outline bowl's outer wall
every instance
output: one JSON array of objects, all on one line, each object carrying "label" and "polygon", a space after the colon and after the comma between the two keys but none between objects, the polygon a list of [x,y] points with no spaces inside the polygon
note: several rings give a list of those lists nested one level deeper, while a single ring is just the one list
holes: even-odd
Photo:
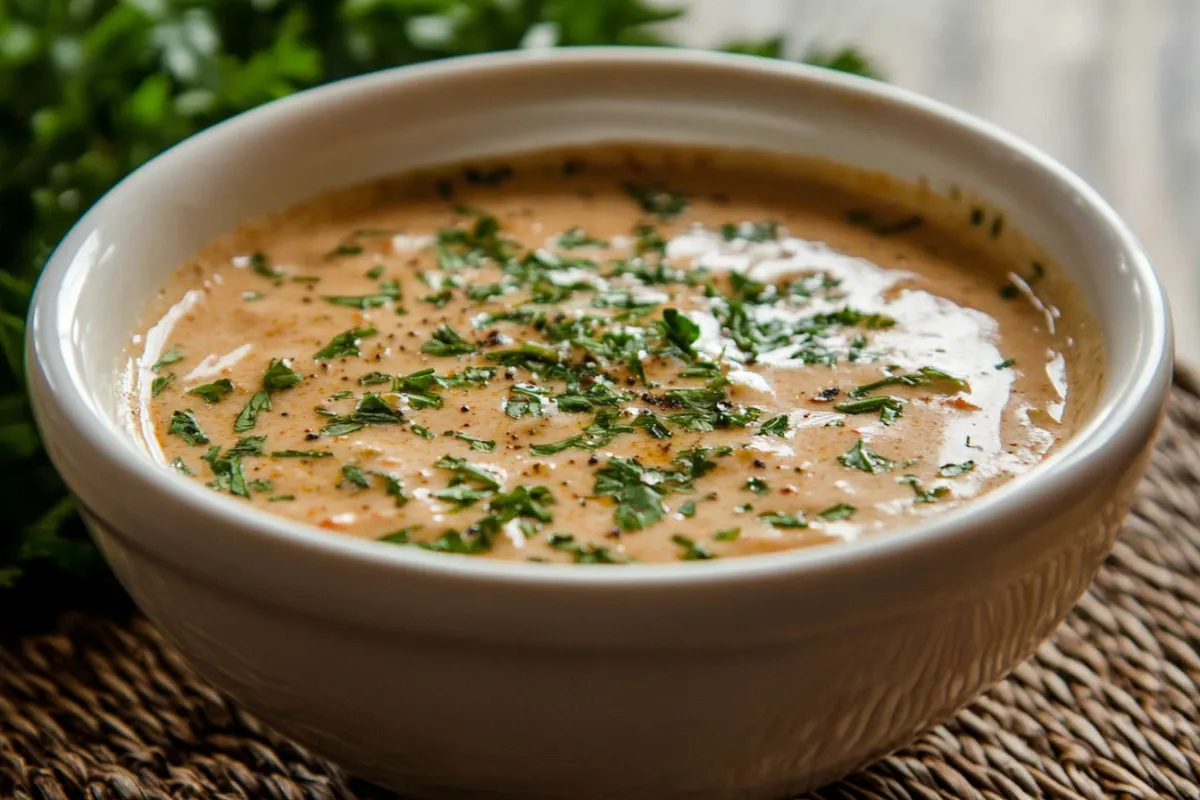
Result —
[{"label": "bowl's outer wall", "polygon": [[1023,659],[1055,627],[1086,587],[1113,542],[1144,468],[1148,448],[1128,471],[1118,471],[1087,500],[1047,515],[1035,533],[1054,545],[1015,579],[983,584],[974,596],[936,608],[758,647],[709,646],[702,619],[694,620],[695,645],[676,648],[594,648],[561,646],[549,635],[541,647],[435,637],[383,635],[249,602],[155,560],[89,519],[98,542],[137,602],[204,676],[277,728],[356,773],[402,792],[431,797],[695,798],[779,798],[812,789],[901,744],[956,709]]},{"label": "bowl's outer wall", "polygon": [[[606,51],[553,57],[489,57],[375,76],[292,98],[205,133],[144,167],[99,203],[64,241],[43,274],[30,323],[30,388],[49,454],[85,508],[104,553],[140,605],[206,676],[275,725],[359,772],[395,786],[438,796],[454,791],[583,797],[766,797],[800,790],[838,775],[948,713],[1020,660],[1054,627],[1090,580],[1127,511],[1167,393],[1171,353],[1160,292],[1120,223],[1087,191],[1028,150],[948,111],[892,90],[802,68],[705,55]],[[704,565],[572,572],[509,567],[341,540],[235,505],[148,463],[121,429],[115,365],[144,301],[176,264],[236,222],[319,192],[419,164],[554,145],[616,139],[725,144],[818,155],[942,187],[954,182],[1009,212],[1009,221],[1052,253],[1086,294],[1104,328],[1111,377],[1098,404],[1122,423],[1066,452],[1071,469],[1043,468],[956,515],[869,544]]]}]

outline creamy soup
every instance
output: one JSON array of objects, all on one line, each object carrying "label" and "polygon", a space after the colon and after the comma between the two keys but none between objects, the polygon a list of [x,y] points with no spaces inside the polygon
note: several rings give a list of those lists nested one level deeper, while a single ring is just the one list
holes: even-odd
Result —
[{"label": "creamy soup", "polygon": [[524,560],[607,564],[727,558],[879,535],[958,507],[1039,464],[1083,417],[1102,366],[1085,312],[1072,306],[1070,287],[998,215],[965,201],[831,166],[735,152],[613,147],[424,172],[335,193],[245,225],[213,242],[182,266],[149,304],[128,368],[136,423],[147,445],[180,475],[240,501],[334,533],[447,552]]}]

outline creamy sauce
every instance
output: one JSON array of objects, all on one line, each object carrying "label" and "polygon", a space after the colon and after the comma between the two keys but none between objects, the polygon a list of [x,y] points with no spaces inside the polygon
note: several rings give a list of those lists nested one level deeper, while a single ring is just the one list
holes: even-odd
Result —
[{"label": "creamy sauce", "polygon": [[955,208],[961,231],[924,209],[915,213],[883,179],[743,154],[613,147],[584,155],[545,154],[482,167],[420,174],[340,192],[250,224],[210,244],[180,269],[149,306],[130,361],[141,430],[152,450],[190,479],[287,517],[342,534],[500,558],[610,563],[724,557],[768,552],[878,534],[957,507],[1038,464],[1086,413],[1087,398],[1075,396],[1076,361],[1101,372],[1082,311],[1064,314],[1044,290],[1056,280],[1018,239],[980,209]]}]

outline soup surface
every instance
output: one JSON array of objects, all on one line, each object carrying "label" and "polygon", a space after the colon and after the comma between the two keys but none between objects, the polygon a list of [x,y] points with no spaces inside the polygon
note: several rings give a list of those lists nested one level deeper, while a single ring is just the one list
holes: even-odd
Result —
[{"label": "soup surface", "polygon": [[150,304],[130,355],[130,390],[144,442],[185,478],[281,515],[334,532],[441,551],[516,559],[594,563],[712,559],[776,551],[877,534],[953,509],[1038,464],[1083,416],[1073,361],[1100,358],[1079,341],[1087,320],[1050,304],[1055,279],[989,211],[930,195],[876,177],[745,153],[615,147],[420,173],[339,192],[243,226],[211,243],[179,269]]}]

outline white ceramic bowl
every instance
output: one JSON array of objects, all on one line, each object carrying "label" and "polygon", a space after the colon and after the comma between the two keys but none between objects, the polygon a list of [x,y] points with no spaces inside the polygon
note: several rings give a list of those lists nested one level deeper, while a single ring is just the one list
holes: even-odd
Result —
[{"label": "white ceramic bowl", "polygon": [[[1150,267],[1124,225],[1092,190],[1045,155],[983,122],[894,87],[780,62],[692,52],[596,49],[477,57],[387,72],[310,91],[253,111],[183,143],[124,180],[82,219],[53,255],[37,289],[29,330],[30,384],[45,445],[81,504],[107,559],[140,606],[203,675],[278,729],[362,775],[397,789],[430,796],[771,798],[798,792],[839,776],[945,717],[1024,658],[1070,609],[1108,552],[1145,464],[1171,378],[1168,308]],[[425,163],[604,139],[723,144],[816,155],[942,187],[953,181],[1007,212],[1010,222],[1044,246],[1078,284],[1101,322],[1109,371],[1094,414],[1082,432],[1043,465],[967,507],[898,533],[846,544],[724,561],[610,568],[476,560],[340,537],[288,521],[175,476],[134,445],[121,416],[116,365],[141,305],[179,261],[239,222],[320,192]]]}]

